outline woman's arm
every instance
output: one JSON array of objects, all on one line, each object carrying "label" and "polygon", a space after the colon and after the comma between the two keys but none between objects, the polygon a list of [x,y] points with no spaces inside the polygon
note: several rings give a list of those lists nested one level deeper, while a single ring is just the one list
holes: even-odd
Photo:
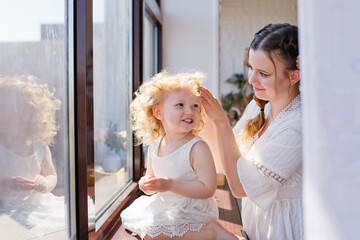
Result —
[{"label": "woman's arm", "polygon": [[205,199],[213,196],[215,192],[217,180],[216,175],[215,167],[209,146],[204,142],[200,141],[195,144],[194,145],[190,153],[190,161],[193,162],[192,166],[197,175],[198,179],[197,181],[189,181],[180,179],[158,178],[154,178],[144,182],[144,187],[149,190],[160,192],[171,191],[175,193],[189,198],[200,199]]},{"label": "woman's arm", "polygon": [[200,87],[201,94],[203,98],[203,105],[207,114],[208,118],[212,124],[206,124],[204,131],[208,132],[208,136],[204,135],[205,139],[210,145],[211,149],[217,149],[212,152],[216,152],[215,157],[221,161],[226,176],[232,193],[236,197],[245,197],[246,194],[240,181],[237,170],[237,161],[241,155],[240,151],[237,144],[231,127],[225,112],[222,107],[217,100],[209,91],[209,90],[203,87]]}]

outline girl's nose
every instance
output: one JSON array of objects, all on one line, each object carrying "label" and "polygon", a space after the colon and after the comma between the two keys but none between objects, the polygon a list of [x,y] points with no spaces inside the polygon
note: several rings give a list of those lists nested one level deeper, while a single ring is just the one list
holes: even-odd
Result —
[{"label": "girl's nose", "polygon": [[185,110],[185,114],[193,114],[193,109],[190,107],[186,107]]}]

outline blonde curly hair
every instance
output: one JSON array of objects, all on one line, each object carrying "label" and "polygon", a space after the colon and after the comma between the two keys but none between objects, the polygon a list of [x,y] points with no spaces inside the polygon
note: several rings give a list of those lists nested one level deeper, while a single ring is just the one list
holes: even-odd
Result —
[{"label": "blonde curly hair", "polygon": [[32,76],[23,76],[18,76],[0,77],[0,89],[9,93],[14,96],[17,106],[24,104],[25,108],[29,110],[31,113],[27,129],[27,141],[33,142],[37,141],[45,145],[49,145],[53,143],[53,139],[57,133],[58,128],[56,124],[55,116],[55,112],[60,109],[61,101],[53,95],[55,94],[49,90],[47,84],[41,84],[37,83],[36,78]]},{"label": "blonde curly hair", "polygon": [[[197,96],[201,96],[198,89],[205,76],[203,73],[199,72],[189,73],[182,73],[175,75],[169,75],[166,71],[162,71],[154,76],[148,81],[142,84],[135,93],[135,97],[130,106],[132,128],[136,136],[137,144],[143,143],[149,145],[158,139],[164,136],[165,132],[160,120],[155,117],[152,110],[153,106],[160,104],[165,93],[171,92],[183,89],[189,89]],[[198,126],[192,130],[193,134],[198,135],[198,134],[204,125],[204,111],[200,107],[201,115]]]}]

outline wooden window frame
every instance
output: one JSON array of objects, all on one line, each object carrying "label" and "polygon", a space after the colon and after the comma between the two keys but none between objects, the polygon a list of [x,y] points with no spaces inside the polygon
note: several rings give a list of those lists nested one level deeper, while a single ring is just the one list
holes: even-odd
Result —
[{"label": "wooden window frame", "polygon": [[93,62],[92,51],[93,47],[92,38],[92,1],[75,1],[74,6],[74,67],[75,71],[74,76],[74,87],[75,131],[75,191],[76,221],[76,235],[77,239],[88,239],[88,207],[87,202],[88,192],[88,188],[83,186],[88,186],[87,178],[88,172],[88,161],[93,160],[94,156],[93,147],[94,143],[93,136],[93,101],[92,97],[93,89]]},{"label": "wooden window frame", "polygon": [[[74,20],[73,24],[74,34],[74,100],[75,142],[75,190],[76,222],[76,239],[110,239],[121,224],[121,220],[119,216],[120,212],[134,201],[141,193],[136,183],[145,172],[142,146],[133,146],[133,184],[130,185],[130,192],[119,205],[115,209],[98,231],[93,231],[89,232],[88,225],[88,209],[87,200],[90,190],[88,186],[88,174],[91,172],[89,166],[94,163],[94,126],[93,103],[93,13],[93,5],[92,1],[74,1]],[[133,91],[136,91],[142,82],[143,72],[142,68],[143,38],[143,19],[144,9],[149,12],[156,22],[158,30],[158,70],[162,68],[161,51],[161,15],[159,1],[153,0],[132,0],[132,16],[133,64]]]}]

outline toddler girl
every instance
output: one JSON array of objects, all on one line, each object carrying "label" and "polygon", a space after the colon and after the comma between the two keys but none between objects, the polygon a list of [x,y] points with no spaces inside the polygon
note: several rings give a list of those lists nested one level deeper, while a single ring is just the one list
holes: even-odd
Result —
[{"label": "toddler girl", "polygon": [[198,91],[200,83],[204,76],[200,73],[186,73],[175,75],[168,75],[165,71],[156,75],[142,85],[136,93],[136,97],[131,106],[133,127],[139,143],[150,145],[147,156],[148,161],[146,175],[141,178],[139,182],[140,189],[146,194],[152,196],[142,196],[121,213],[122,223],[125,228],[145,239],[168,239],[174,237],[180,237],[180,239],[205,239],[201,232],[205,224],[218,219],[218,210],[216,202],[213,196],[216,189],[216,172],[211,152],[207,144],[197,135],[204,124],[201,106],[201,98]]},{"label": "toddler girl", "polygon": [[55,113],[60,107],[60,102],[48,88],[47,84],[39,84],[32,76],[16,76],[12,77],[0,77],[0,200],[0,213],[20,223],[25,229],[30,230],[21,237],[25,238],[42,235],[47,232],[65,228],[64,209],[64,198],[54,196],[51,192],[57,184],[57,176],[49,147],[58,130],[55,118]]}]

